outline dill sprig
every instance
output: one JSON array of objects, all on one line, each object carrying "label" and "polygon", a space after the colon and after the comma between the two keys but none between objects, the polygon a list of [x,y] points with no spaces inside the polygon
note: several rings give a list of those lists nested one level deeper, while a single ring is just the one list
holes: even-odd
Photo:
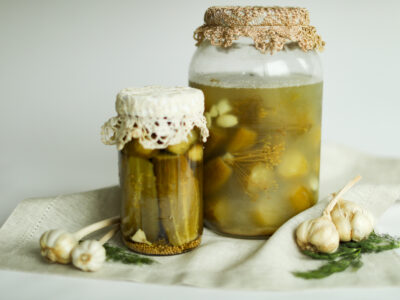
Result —
[{"label": "dill sprig", "polygon": [[303,272],[292,272],[297,277],[308,279],[318,279],[327,277],[335,273],[344,271],[350,267],[355,271],[359,269],[362,265],[361,256],[366,253],[378,253],[384,251],[400,248],[400,239],[391,236],[387,234],[379,235],[374,232],[372,232],[367,239],[357,242],[342,242],[336,252],[331,254],[323,253],[317,253],[305,250],[302,253],[314,259],[323,260],[327,260],[326,263],[317,269]]},{"label": "dill sprig", "polygon": [[121,262],[125,264],[133,264],[137,265],[148,264],[152,264],[156,262],[153,259],[146,257],[141,256],[131,252],[125,249],[120,247],[114,246],[108,243],[107,242],[104,246],[106,253],[107,261],[114,261]]}]

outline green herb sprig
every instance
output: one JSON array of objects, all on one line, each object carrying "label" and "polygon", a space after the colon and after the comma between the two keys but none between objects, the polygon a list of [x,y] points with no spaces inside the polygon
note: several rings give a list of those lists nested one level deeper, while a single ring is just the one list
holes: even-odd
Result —
[{"label": "green herb sprig", "polygon": [[384,251],[400,248],[400,238],[393,237],[387,234],[379,235],[374,232],[372,232],[367,239],[357,242],[342,242],[336,252],[331,254],[323,253],[317,253],[305,250],[302,253],[314,259],[323,260],[327,260],[328,262],[317,269],[304,272],[293,272],[294,276],[306,279],[318,279],[327,277],[335,273],[344,271],[350,267],[355,271],[362,267],[361,255],[367,253],[378,253]]},{"label": "green herb sprig", "polygon": [[114,261],[121,262],[125,264],[131,264],[138,265],[147,264],[147,265],[155,263],[156,261],[150,258],[141,256],[133,253],[125,249],[120,247],[114,246],[108,243],[107,242],[104,246],[104,247],[106,251],[106,255],[107,261]]}]

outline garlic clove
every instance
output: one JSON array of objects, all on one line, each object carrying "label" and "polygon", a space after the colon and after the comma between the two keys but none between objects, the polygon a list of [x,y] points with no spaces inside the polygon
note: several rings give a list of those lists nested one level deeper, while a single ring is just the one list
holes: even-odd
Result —
[{"label": "garlic clove", "polygon": [[147,240],[147,238],[145,233],[142,229],[138,229],[135,234],[131,237],[131,240],[138,243],[144,243],[150,245],[152,244]]},{"label": "garlic clove", "polygon": [[223,114],[225,115],[220,115],[216,120],[216,124],[220,127],[224,128],[228,128],[236,126],[238,123],[238,119],[235,115],[229,114]]},{"label": "garlic clove", "polygon": [[320,252],[327,253],[331,253],[335,252],[338,248],[340,240],[339,235],[334,224],[330,220],[324,219],[321,222],[321,218],[316,227],[313,231],[309,238],[310,243],[314,245]]},{"label": "garlic clove", "polygon": [[232,109],[232,107],[229,102],[228,99],[223,99],[219,101],[216,107],[217,110],[219,115],[221,115],[229,113]]},{"label": "garlic clove", "polygon": [[303,222],[296,230],[296,237],[299,247],[303,250],[316,251],[326,253],[332,253],[336,251],[339,246],[340,238],[335,226],[329,218],[325,216]]},{"label": "garlic clove", "polygon": [[358,212],[356,213],[355,213],[351,222],[352,232],[352,240],[357,241],[357,242],[365,239],[372,233],[373,229],[373,224],[368,216],[364,215],[366,214],[362,212]]},{"label": "garlic clove", "polygon": [[274,178],[274,174],[273,170],[263,163],[258,163],[251,169],[250,174],[248,178],[247,185],[247,191],[254,193],[269,189],[275,185],[276,185],[276,182]]},{"label": "garlic clove", "polygon": [[84,271],[95,271],[99,270],[102,266],[106,258],[106,253],[105,249],[99,241],[93,240],[85,240],[74,248],[71,255],[72,257],[72,262],[74,266]]},{"label": "garlic clove", "polygon": [[270,235],[271,234],[291,217],[290,211],[281,200],[277,197],[269,196],[267,191],[267,193],[262,193],[258,199],[257,197],[256,203],[252,206],[251,213],[252,220],[258,227],[266,229],[271,229]]},{"label": "garlic clove", "polygon": [[73,249],[78,243],[78,242],[74,235],[63,230],[59,229],[56,229],[47,231],[42,235],[40,239],[41,255],[53,262],[59,262],[57,263],[67,264],[71,262],[71,253]]},{"label": "garlic clove", "polygon": [[213,105],[208,113],[209,113],[210,117],[213,118],[217,117],[219,113],[218,110],[217,106],[215,105]]},{"label": "garlic clove", "polygon": [[342,215],[336,216],[335,217],[333,213],[332,216],[332,220],[334,223],[336,227],[340,237],[340,241],[348,242],[349,241],[352,239],[352,227],[348,219]]},{"label": "garlic clove", "polygon": [[341,241],[360,241],[368,237],[373,230],[374,223],[374,219],[372,215],[366,210],[357,204],[352,202],[341,199],[335,206],[331,212],[332,220],[336,227],[339,233]]}]

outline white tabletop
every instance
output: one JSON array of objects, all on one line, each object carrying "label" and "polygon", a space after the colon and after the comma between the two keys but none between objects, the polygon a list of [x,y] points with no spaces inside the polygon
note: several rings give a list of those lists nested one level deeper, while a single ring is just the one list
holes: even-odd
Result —
[{"label": "white tabletop", "polygon": [[[99,139],[99,128],[107,118],[113,116],[115,95],[121,88],[153,84],[186,85],[188,64],[195,49],[191,32],[202,23],[203,12],[209,5],[266,4],[262,1],[239,0],[169,1],[109,1],[103,0],[71,1],[20,1],[2,0],[0,4],[0,146],[0,194],[1,198],[0,225],[20,201],[28,197],[45,196],[88,190],[117,184],[116,152],[114,148],[103,146]],[[327,43],[326,51],[321,55],[325,71],[323,123],[323,139],[345,144],[376,155],[400,157],[400,140],[397,132],[400,127],[398,78],[400,41],[397,37],[400,20],[397,15],[400,10],[400,1],[330,1],[311,0],[300,3],[310,9],[311,20]],[[0,270],[0,299],[109,299],[113,297],[134,299],[179,299],[183,298],[200,299],[260,299],[270,298],[283,299],[295,296],[299,299],[307,299],[311,296],[327,299],[361,298],[366,299],[398,299],[400,288],[389,288],[318,290],[291,293],[211,290],[177,286],[162,286],[121,282],[89,280]],[[379,227],[382,231],[400,234],[399,204],[380,220]],[[267,5],[294,5],[292,0],[270,0]]]}]

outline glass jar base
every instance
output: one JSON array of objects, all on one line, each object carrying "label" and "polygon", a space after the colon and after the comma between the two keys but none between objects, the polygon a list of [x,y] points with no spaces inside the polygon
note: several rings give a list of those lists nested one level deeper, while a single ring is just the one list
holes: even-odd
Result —
[{"label": "glass jar base", "polygon": [[207,222],[204,223],[205,227],[217,234],[226,237],[242,239],[263,240],[265,240],[269,238],[277,229],[275,230],[271,230],[271,233],[265,234],[248,234],[235,232],[235,230],[222,230],[220,229],[216,226],[214,226]]},{"label": "glass jar base", "polygon": [[150,245],[143,243],[139,243],[126,240],[123,236],[122,240],[127,247],[135,252],[146,255],[163,256],[173,255],[180,254],[190,251],[199,246],[201,242],[201,236],[194,240],[179,246],[167,245]]}]

